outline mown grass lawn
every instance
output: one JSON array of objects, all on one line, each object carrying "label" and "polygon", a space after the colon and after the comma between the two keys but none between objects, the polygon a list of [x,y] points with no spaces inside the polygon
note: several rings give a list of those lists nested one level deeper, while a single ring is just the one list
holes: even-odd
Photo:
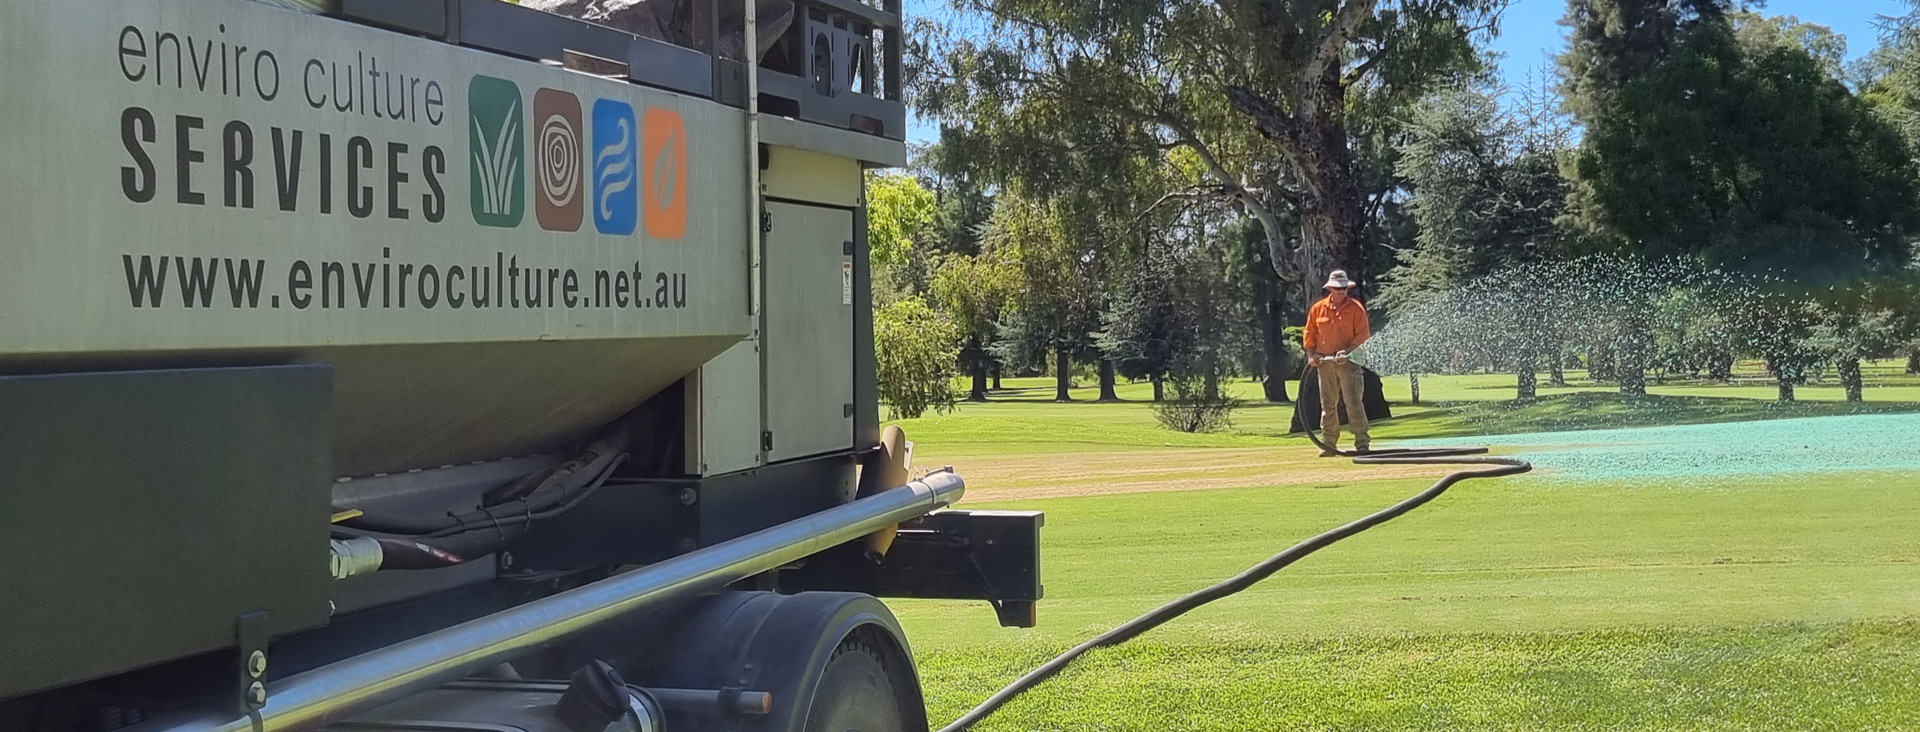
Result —
[{"label": "mown grass lawn", "polygon": [[[1899,622],[1688,630],[1633,628],[1581,633],[1488,633],[1412,636],[1208,638],[1154,637],[1091,655],[1034,693],[1018,698],[974,730],[1118,730],[1152,732],[1175,730],[1348,730],[1373,732],[1603,730],[1646,732],[1749,730],[1905,731],[1920,728],[1920,660],[1920,623]],[[1005,682],[1046,659],[1050,648],[1005,646],[921,653],[921,667],[936,725],[951,719]]]},{"label": "mown grass lawn", "polygon": [[[1465,483],[1422,510],[1324,551],[1241,595],[1207,606],[1122,648],[1100,651],[976,728],[988,730],[1920,730],[1920,477],[1899,473],[1849,473],[1842,479],[1800,475],[1708,487],[1552,482],[1529,476]],[[1041,628],[1000,629],[984,605],[921,601],[893,603],[915,644],[935,724],[943,724],[1050,655],[1174,597],[1223,578],[1297,541],[1385,505],[1427,485],[1426,478],[1372,479],[1359,467],[1332,477],[1221,489],[1027,500],[979,500],[1030,489],[1017,474],[1001,474],[966,507],[1045,510]],[[1316,466],[1303,439],[1280,437],[1290,410],[1257,408],[1228,434],[1184,435],[1159,430],[1142,404],[969,404],[956,414],[904,422],[920,465],[1005,465],[1007,460],[1094,471],[1126,459],[1172,464],[1172,456],[1274,454],[1274,471],[1301,471]],[[1511,424],[1547,424],[1577,416],[1593,427],[1645,423],[1611,396],[1574,392],[1508,411]],[[1766,401],[1661,393],[1669,401],[1663,422],[1768,417]],[[1456,401],[1440,413],[1499,406],[1476,377],[1428,377],[1422,390]],[[1382,437],[1460,434],[1416,412],[1381,425]],[[1919,401],[1904,383],[1880,393]],[[1911,409],[1899,400],[1877,400],[1876,408]]]}]

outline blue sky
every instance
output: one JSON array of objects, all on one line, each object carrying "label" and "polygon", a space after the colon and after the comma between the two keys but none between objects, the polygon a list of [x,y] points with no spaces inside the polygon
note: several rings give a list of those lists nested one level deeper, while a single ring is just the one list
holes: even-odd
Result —
[{"label": "blue sky", "polygon": [[[1500,36],[1490,46],[1502,55],[1501,72],[1509,87],[1526,86],[1529,72],[1550,69],[1551,57],[1565,47],[1564,29],[1556,23],[1565,11],[1565,0],[1515,0],[1503,16]],[[1862,56],[1877,45],[1878,37],[1874,22],[1877,16],[1901,14],[1905,6],[1901,0],[1769,0],[1761,11],[1768,15],[1793,15],[1804,21],[1827,26],[1847,38],[1848,60]],[[945,6],[943,0],[906,0],[904,4],[908,16],[937,12]],[[910,140],[929,143],[938,130],[912,119],[909,130]]]}]

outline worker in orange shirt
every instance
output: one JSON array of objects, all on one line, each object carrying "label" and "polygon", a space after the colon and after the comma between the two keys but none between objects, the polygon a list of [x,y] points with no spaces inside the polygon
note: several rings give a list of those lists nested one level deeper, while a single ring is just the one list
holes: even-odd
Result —
[{"label": "worker in orange shirt", "polygon": [[[1303,336],[1303,346],[1310,364],[1318,373],[1323,441],[1330,448],[1337,447],[1340,431],[1338,405],[1344,401],[1354,437],[1354,447],[1360,453],[1368,452],[1370,443],[1366,411],[1363,402],[1363,380],[1360,366],[1349,361],[1347,355],[1370,338],[1370,326],[1364,305],[1348,293],[1355,285],[1344,270],[1333,270],[1324,287],[1329,295],[1310,307]],[[1339,454],[1330,449],[1323,449],[1321,457],[1330,457]]]}]

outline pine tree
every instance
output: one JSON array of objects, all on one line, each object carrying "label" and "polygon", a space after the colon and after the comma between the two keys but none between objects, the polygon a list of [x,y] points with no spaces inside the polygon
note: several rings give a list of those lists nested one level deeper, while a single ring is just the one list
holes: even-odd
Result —
[{"label": "pine tree", "polygon": [[1568,0],[1568,9],[1560,24],[1569,28],[1569,48],[1558,60],[1563,83],[1561,90],[1571,113],[1583,123],[1591,123],[1616,91],[1653,68],[1669,54],[1687,28],[1703,20],[1711,22],[1722,21],[1731,8],[1731,0]]}]

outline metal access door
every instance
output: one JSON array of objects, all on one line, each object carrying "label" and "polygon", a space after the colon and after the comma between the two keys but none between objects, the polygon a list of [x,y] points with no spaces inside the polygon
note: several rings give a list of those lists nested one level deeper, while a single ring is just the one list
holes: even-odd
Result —
[{"label": "metal access door", "polygon": [[771,219],[764,243],[765,305],[763,371],[765,378],[768,463],[851,448],[853,444],[853,321],[854,317],[852,268],[853,212],[841,209],[769,201],[766,207]]}]

